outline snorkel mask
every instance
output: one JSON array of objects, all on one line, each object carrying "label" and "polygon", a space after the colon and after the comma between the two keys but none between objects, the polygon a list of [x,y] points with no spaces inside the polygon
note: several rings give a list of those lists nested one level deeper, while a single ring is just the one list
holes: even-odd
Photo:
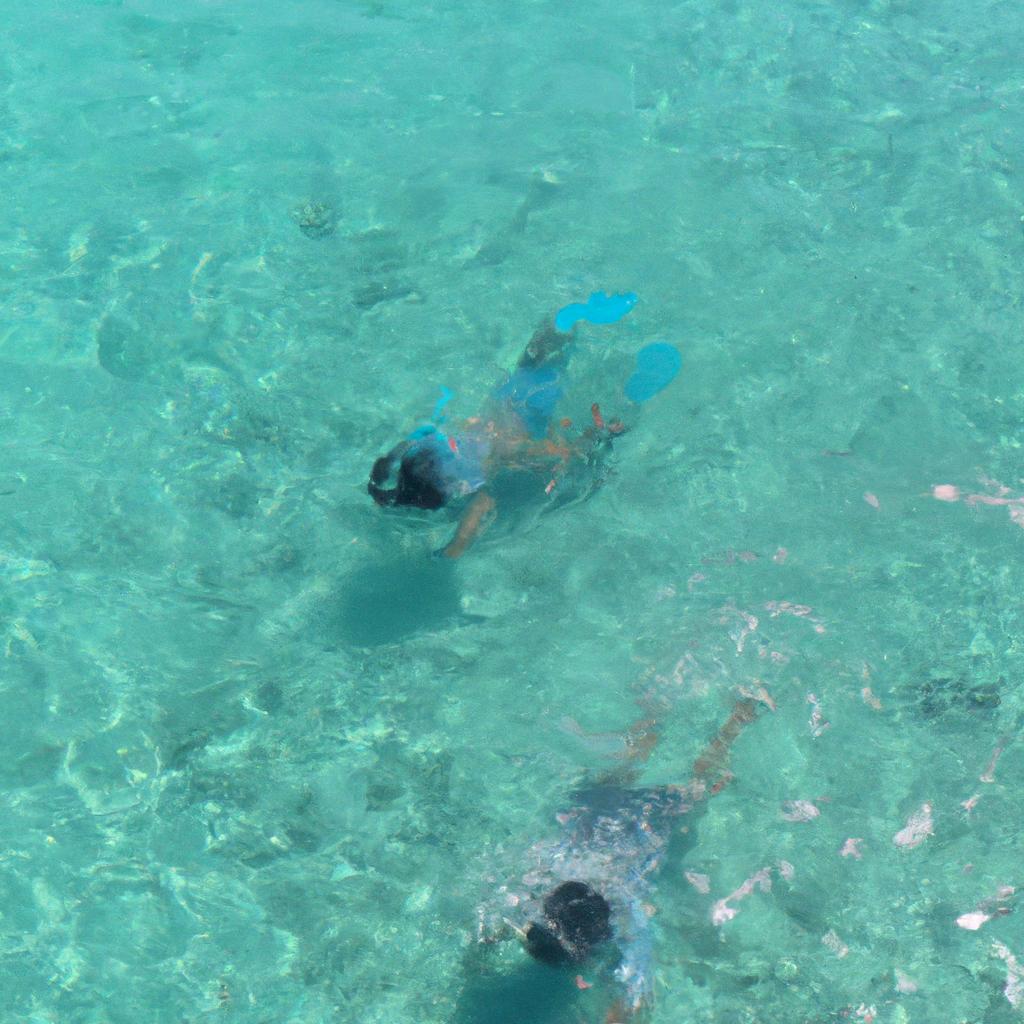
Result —
[{"label": "snorkel mask", "polygon": [[443,434],[432,427],[421,429],[395,447],[388,454],[377,459],[372,467],[367,491],[378,505],[410,507],[433,510],[443,507],[450,498],[450,464],[452,456]]},{"label": "snorkel mask", "polygon": [[433,510],[443,507],[450,497],[445,463],[450,461],[447,437],[437,427],[445,421],[443,410],[454,394],[448,387],[441,387],[441,394],[434,407],[431,421],[420,426],[386,455],[377,459],[372,467],[367,489],[376,504],[383,506],[404,506]]},{"label": "snorkel mask", "polygon": [[376,503],[381,506],[394,505],[397,493],[397,471],[401,460],[410,447],[410,442],[404,441],[392,449],[388,454],[380,457],[374,462],[367,487],[367,491]]}]

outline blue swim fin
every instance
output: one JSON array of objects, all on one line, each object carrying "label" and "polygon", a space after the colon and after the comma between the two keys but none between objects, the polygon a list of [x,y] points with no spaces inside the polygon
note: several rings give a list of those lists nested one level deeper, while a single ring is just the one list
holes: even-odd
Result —
[{"label": "blue swim fin", "polygon": [[638,352],[636,359],[636,368],[626,384],[624,391],[627,398],[638,405],[647,401],[662,391],[677,375],[681,367],[681,354],[676,347],[668,343],[656,342],[646,346]]},{"label": "blue swim fin", "polygon": [[595,324],[608,324],[616,322],[627,314],[637,302],[637,295],[631,292],[615,295],[608,295],[603,292],[593,292],[586,303],[573,303],[564,307],[556,313],[555,326],[559,332],[569,332],[578,320],[585,320]]}]

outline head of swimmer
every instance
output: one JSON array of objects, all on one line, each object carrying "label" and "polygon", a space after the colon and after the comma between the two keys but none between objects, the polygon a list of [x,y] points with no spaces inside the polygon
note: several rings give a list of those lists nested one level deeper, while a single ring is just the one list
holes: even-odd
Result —
[{"label": "head of swimmer", "polygon": [[438,455],[432,446],[404,441],[386,455],[377,459],[372,468],[367,491],[379,506],[398,506],[434,510],[443,507],[447,500]]},{"label": "head of swimmer", "polygon": [[605,898],[587,883],[579,881],[566,881],[546,895],[543,904],[543,920],[531,922],[525,931],[524,944],[530,955],[540,962],[554,966],[582,964],[591,955],[592,948],[611,937],[610,908]]}]

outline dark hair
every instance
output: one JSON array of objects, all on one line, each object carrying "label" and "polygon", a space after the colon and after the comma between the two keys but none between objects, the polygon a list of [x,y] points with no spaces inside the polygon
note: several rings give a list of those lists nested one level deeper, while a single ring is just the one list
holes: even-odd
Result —
[{"label": "dark hair", "polygon": [[[436,453],[427,445],[412,445],[404,441],[387,455],[377,459],[372,468],[367,491],[378,505],[390,505],[407,506],[430,510],[438,509],[445,505],[447,498],[443,489],[443,478]],[[385,487],[397,463],[398,467],[393,488]]]},{"label": "dark hair", "polygon": [[589,955],[593,946],[611,937],[610,907],[605,898],[588,884],[578,881],[567,881],[558,886],[545,897],[543,905],[544,922],[531,922],[526,931],[526,949],[536,960],[552,965],[583,962]]}]

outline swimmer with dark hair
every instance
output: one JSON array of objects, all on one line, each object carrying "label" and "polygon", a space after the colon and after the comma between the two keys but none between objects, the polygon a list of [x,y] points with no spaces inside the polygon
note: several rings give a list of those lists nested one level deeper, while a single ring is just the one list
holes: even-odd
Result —
[{"label": "swimmer with dark hair", "polygon": [[756,718],[757,704],[742,698],[692,768],[690,781],[682,786],[638,787],[632,785],[658,741],[658,724],[652,718],[638,722],[627,732],[623,767],[573,792],[569,809],[557,816],[563,827],[558,838],[536,844],[529,851],[530,868],[520,885],[501,887],[492,906],[481,908],[479,941],[488,945],[516,935],[531,958],[553,968],[605,972],[618,993],[612,998],[604,1024],[621,1024],[638,1018],[651,1008],[653,997],[653,946],[650,921],[653,878],[663,861],[672,834],[680,818],[687,816],[691,840],[694,832],[693,822],[706,808],[708,799],[729,783],[728,761],[730,748],[745,726]]},{"label": "swimmer with dark hair", "polygon": [[[374,463],[366,490],[379,506],[427,510],[454,509],[459,515],[459,524],[451,541],[438,553],[447,558],[460,558],[495,516],[498,502],[495,492],[502,475],[525,474],[534,481],[538,491],[548,496],[576,470],[595,469],[614,438],[626,429],[619,421],[605,423],[596,404],[592,409],[593,424],[569,437],[569,422],[553,423],[555,406],[563,394],[570,347],[578,319],[609,324],[625,315],[637,301],[632,294],[611,296],[596,292],[586,304],[573,304],[560,311],[552,325],[545,325],[533,335],[508,379],[493,390],[484,412],[444,431],[437,422],[420,427]],[[635,402],[645,401],[666,386],[678,369],[678,352],[670,345],[652,345],[641,351],[631,383],[635,383],[646,365],[647,383],[627,396]],[[675,354],[674,368],[664,365],[655,387],[650,382],[651,349],[668,350]],[[434,412],[437,420],[446,397]]]}]

